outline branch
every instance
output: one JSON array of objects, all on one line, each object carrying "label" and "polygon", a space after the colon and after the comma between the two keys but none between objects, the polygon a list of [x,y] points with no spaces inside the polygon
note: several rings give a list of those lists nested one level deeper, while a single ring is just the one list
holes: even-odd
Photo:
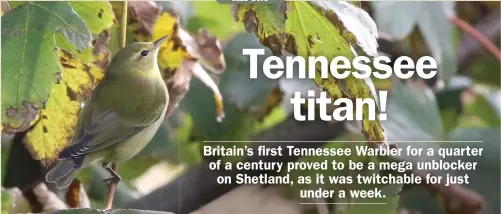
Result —
[{"label": "branch", "polygon": [[451,17],[449,20],[459,28],[467,33],[472,37],[475,39],[497,58],[500,62],[501,60],[501,51],[484,35],[462,19],[455,17]]},{"label": "branch", "polygon": [[[482,46],[479,41],[474,38],[468,36],[464,36],[459,47],[458,53],[459,63],[459,73],[465,73],[475,59],[474,55],[475,55],[482,50]],[[501,29],[501,15],[499,10],[492,12],[488,15],[481,18],[475,26],[476,31],[486,36],[490,40],[495,40],[499,38]]]},{"label": "branch", "polygon": [[[127,19],[128,5],[128,1],[126,0],[122,3],[122,13],[120,27],[121,27],[120,32],[120,48],[124,48],[126,44],[126,37]],[[105,210],[111,209],[112,207],[114,196],[116,185],[115,183],[111,182],[109,186],[109,188],[107,200],[105,206]],[[117,172],[117,165],[116,163],[112,163],[111,167],[114,172]]]},{"label": "branch", "polygon": [[[223,175],[235,176],[238,172],[236,170],[228,171],[217,171],[209,170],[207,161],[203,163],[190,169],[176,179],[145,196],[124,207],[129,208],[155,210],[164,210],[180,214],[187,214],[199,209],[210,202],[240,186],[239,184],[231,184],[221,185],[216,182],[217,177]],[[320,121],[298,122],[291,116],[286,121],[269,130],[254,137],[253,140],[261,142],[255,142],[250,145],[257,146],[265,144],[269,147],[276,147],[287,145],[293,145],[299,148],[313,148],[321,146],[328,142],[289,143],[269,142],[263,142],[276,140],[287,141],[318,141],[334,139],[345,133],[344,124],[339,122],[337,123],[331,123]],[[250,162],[262,160],[266,162],[291,162],[296,161],[298,157],[287,156],[261,157],[253,156],[251,157],[246,157],[245,161]],[[252,175],[258,175],[264,173],[272,175],[277,172],[250,171],[245,173]]]}]

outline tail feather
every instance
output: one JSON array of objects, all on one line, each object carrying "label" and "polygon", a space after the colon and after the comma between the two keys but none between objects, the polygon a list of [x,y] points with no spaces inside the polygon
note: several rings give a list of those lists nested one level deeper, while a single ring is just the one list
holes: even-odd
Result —
[{"label": "tail feather", "polygon": [[57,188],[62,189],[68,187],[71,183],[75,177],[77,175],[73,172],[66,176],[58,180],[57,180],[56,184]]},{"label": "tail feather", "polygon": [[74,167],[73,160],[69,159],[65,160],[62,160],[53,168],[46,174],[46,181],[50,183],[55,183],[58,188],[61,189],[66,188],[71,182],[75,177],[76,172],[78,168]]}]

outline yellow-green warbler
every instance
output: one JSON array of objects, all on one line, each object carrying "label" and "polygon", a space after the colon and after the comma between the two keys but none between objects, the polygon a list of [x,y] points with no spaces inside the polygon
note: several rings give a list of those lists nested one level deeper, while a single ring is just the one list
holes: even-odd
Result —
[{"label": "yellow-green warbler", "polygon": [[58,188],[66,188],[74,178],[78,170],[97,161],[103,161],[103,165],[113,176],[104,180],[107,184],[120,182],[120,176],[110,168],[109,163],[127,160],[139,153],[151,140],[164,119],[169,100],[167,88],[163,80],[157,64],[157,58],[160,45],[167,37],[163,37],[154,42],[139,42],[130,44],[123,48],[114,56],[107,69],[104,77],[96,87],[92,95],[81,111],[78,120],[75,134],[71,141],[70,145],[59,154],[59,162],[46,175],[47,182],[56,184]]}]

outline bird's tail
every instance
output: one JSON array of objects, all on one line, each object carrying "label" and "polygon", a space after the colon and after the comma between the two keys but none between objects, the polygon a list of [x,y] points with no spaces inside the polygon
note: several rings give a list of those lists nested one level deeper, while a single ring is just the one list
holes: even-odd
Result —
[{"label": "bird's tail", "polygon": [[46,174],[46,181],[50,183],[55,183],[57,187],[57,188],[62,189],[68,187],[72,180],[75,178],[77,169],[79,168],[74,167],[73,160],[69,159],[65,159],[67,160],[62,160]]}]

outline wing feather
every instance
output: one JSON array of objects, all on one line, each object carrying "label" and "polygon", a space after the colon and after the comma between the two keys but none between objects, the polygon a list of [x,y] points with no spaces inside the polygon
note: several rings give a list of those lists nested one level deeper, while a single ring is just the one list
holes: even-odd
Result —
[{"label": "wing feather", "polygon": [[158,117],[154,120],[150,121],[139,126],[133,126],[130,120],[128,121],[113,111],[107,110],[101,110],[95,107],[90,107],[88,108],[84,108],[84,119],[82,123],[78,125],[76,137],[73,144],[60,153],[59,158],[62,159],[76,158],[86,154],[106,148],[128,139],[147,127],[158,119]]}]

